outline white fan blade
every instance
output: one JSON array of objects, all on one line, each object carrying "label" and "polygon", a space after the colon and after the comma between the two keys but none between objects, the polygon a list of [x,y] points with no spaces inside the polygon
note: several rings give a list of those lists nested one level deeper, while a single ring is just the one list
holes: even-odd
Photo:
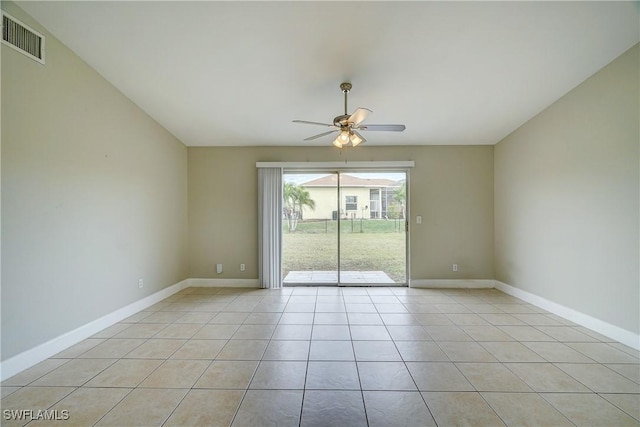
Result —
[{"label": "white fan blade", "polygon": [[323,126],[327,126],[329,127],[333,126],[333,124],[329,124],[317,122],[308,121],[300,120],[293,120],[293,123],[310,124]]},{"label": "white fan blade", "polygon": [[393,131],[400,132],[406,129],[405,125],[399,125],[373,124],[369,124],[358,127],[359,130],[368,131]]},{"label": "white fan blade", "polygon": [[371,110],[364,108],[359,108],[355,110],[353,114],[349,117],[348,122],[356,126],[366,118],[368,114],[372,112]]},{"label": "white fan blade", "polygon": [[338,129],[336,129],[330,131],[315,135],[304,139],[304,141],[308,141],[316,139],[330,134],[338,131]]}]

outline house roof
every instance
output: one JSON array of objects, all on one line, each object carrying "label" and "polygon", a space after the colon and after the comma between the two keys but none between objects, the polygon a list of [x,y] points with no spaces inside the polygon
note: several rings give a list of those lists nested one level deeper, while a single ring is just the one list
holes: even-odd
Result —
[{"label": "house roof", "polygon": [[[372,188],[393,187],[397,187],[401,185],[401,182],[387,179],[373,179],[361,178],[345,174],[341,174],[340,179],[340,185],[343,187],[361,187]],[[302,183],[301,186],[306,187],[337,187],[337,174],[332,174],[327,176]]]}]

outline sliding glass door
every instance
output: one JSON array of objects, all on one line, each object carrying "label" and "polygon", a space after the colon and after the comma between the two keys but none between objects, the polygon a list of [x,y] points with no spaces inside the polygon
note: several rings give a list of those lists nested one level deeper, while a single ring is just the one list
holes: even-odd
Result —
[{"label": "sliding glass door", "polygon": [[285,172],[283,179],[283,276],[285,285],[389,285],[406,284],[407,265],[406,198],[407,175],[405,171],[345,171],[301,172]]}]

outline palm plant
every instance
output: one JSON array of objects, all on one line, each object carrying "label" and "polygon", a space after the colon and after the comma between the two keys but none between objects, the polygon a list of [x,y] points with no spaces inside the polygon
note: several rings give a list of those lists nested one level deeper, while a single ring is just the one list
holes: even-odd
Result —
[{"label": "palm plant", "polygon": [[285,209],[285,214],[287,218],[289,231],[294,232],[297,226],[298,220],[303,220],[303,208],[307,207],[313,210],[315,209],[315,201],[310,196],[309,192],[304,188],[293,183],[285,183],[283,189],[283,198]]}]

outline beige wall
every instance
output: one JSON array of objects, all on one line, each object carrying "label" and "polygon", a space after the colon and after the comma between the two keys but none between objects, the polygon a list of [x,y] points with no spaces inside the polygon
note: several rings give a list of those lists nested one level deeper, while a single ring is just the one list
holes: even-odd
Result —
[{"label": "beige wall", "polygon": [[[329,144],[323,147],[190,147],[188,151],[189,167],[189,246],[190,276],[196,278],[257,278],[257,177],[256,162],[283,161],[345,161],[345,155],[352,161],[389,161],[414,160],[416,165],[411,171],[410,206],[412,219],[410,228],[412,279],[494,279],[493,252],[493,146],[446,146],[376,147],[365,145],[341,154]],[[224,274],[216,275],[215,263],[224,263]],[[460,264],[460,272],[453,273],[451,268],[453,263]],[[424,217],[421,225],[414,224],[416,214]],[[239,272],[239,263],[248,264],[245,272]]]},{"label": "beige wall", "polygon": [[[187,277],[186,242],[187,228],[187,150],[184,146],[12,3],[3,2],[2,8],[46,36],[46,65],[42,65],[3,45],[2,56],[2,360],[38,345],[179,281]],[[138,289],[138,278],[144,278],[144,289]]]},{"label": "beige wall", "polygon": [[495,200],[496,278],[503,282],[636,333],[640,331],[639,228],[639,58],[637,45],[555,103],[495,146]]}]

